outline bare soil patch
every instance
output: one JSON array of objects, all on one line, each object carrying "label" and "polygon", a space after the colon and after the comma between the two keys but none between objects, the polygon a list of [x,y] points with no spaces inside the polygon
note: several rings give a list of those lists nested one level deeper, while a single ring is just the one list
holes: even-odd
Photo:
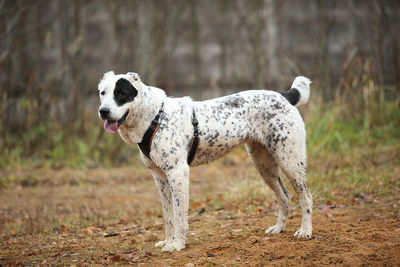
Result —
[{"label": "bare soil patch", "polygon": [[[314,231],[312,240],[301,240],[292,236],[300,225],[301,211],[296,197],[292,197],[292,205],[286,231],[278,235],[268,235],[263,232],[276,221],[277,207],[274,195],[263,183],[244,153],[240,152],[212,165],[192,169],[191,190],[190,226],[186,249],[180,252],[164,253],[153,245],[164,237],[163,221],[161,215],[161,204],[154,183],[147,170],[140,168],[77,170],[26,169],[2,170],[2,177],[15,177],[14,182],[0,192],[0,265],[8,266],[37,265],[73,265],[82,266],[94,264],[108,265],[125,264],[152,266],[243,266],[310,266],[333,265],[356,266],[400,266],[400,229],[398,188],[390,188],[391,195],[368,192],[354,194],[336,189],[332,194],[340,196],[327,200],[325,192],[314,191],[315,206],[313,220]],[[399,177],[389,178],[387,184],[376,186],[396,187]]]},{"label": "bare soil patch", "polygon": [[275,221],[275,217],[266,213],[235,213],[225,210],[208,213],[197,214],[192,212],[190,222],[190,230],[187,247],[183,252],[164,253],[152,246],[164,235],[160,220],[148,220],[139,225],[124,222],[106,227],[89,226],[82,229],[74,230],[65,229],[56,235],[43,235],[17,236],[3,239],[1,243],[1,263],[5,265],[50,264],[69,264],[86,265],[91,263],[104,264],[128,264],[152,266],[166,266],[241,265],[258,266],[271,265],[286,266],[311,265],[380,266],[400,266],[400,221],[391,217],[391,204],[364,203],[346,207],[338,207],[330,206],[316,209],[314,219],[314,237],[310,240],[300,240],[292,236],[299,224],[301,218],[299,209],[293,211],[286,231],[278,235],[265,235],[264,230]]}]

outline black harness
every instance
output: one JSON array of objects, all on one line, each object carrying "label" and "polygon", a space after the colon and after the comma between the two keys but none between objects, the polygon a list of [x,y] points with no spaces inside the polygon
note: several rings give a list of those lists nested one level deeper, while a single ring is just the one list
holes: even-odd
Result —
[{"label": "black harness", "polygon": [[[159,128],[160,122],[159,123],[160,118],[164,112],[163,110],[164,102],[161,107],[159,112],[151,123],[144,135],[141,143],[138,144],[139,147],[143,154],[145,154],[147,158],[151,159],[150,156],[152,141],[156,133]],[[192,123],[194,130],[193,136],[190,143],[190,149],[188,155],[187,162],[189,166],[193,160],[197,150],[198,145],[200,140],[198,134],[198,122],[195,113],[194,108],[193,110],[192,119]]]},{"label": "black harness", "polygon": [[194,107],[193,109],[192,120],[192,124],[194,129],[194,133],[192,139],[191,138],[190,148],[187,160],[189,166],[193,160],[197,150],[198,144],[199,146],[200,139],[198,135],[198,123],[195,112]]}]

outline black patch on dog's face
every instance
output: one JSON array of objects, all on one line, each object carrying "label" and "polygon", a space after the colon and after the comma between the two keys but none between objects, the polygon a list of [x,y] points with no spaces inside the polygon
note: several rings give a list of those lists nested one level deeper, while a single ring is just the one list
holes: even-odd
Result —
[{"label": "black patch on dog's face", "polygon": [[137,96],[138,92],[136,89],[128,80],[121,78],[116,83],[116,85],[114,91],[114,99],[117,105],[121,106],[129,102],[132,102],[136,96]]}]

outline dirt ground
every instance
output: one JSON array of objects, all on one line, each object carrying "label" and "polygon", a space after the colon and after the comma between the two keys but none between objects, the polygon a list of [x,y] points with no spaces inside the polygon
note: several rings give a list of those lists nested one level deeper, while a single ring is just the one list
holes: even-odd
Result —
[{"label": "dirt ground", "polygon": [[228,158],[213,165],[193,169],[191,176],[191,203],[187,247],[182,252],[164,253],[153,245],[164,236],[159,197],[150,174],[143,168],[134,168],[79,170],[24,169],[2,170],[2,177],[14,177],[14,184],[0,191],[0,215],[1,221],[0,266],[51,265],[108,265],[181,266],[269,266],[310,266],[333,265],[356,266],[400,266],[400,237],[399,196],[365,193],[343,199],[326,200],[314,192],[315,204],[313,218],[313,239],[301,240],[292,236],[300,224],[301,212],[297,199],[293,197],[290,215],[285,232],[278,235],[268,235],[263,232],[276,221],[277,207],[273,194],[263,184],[248,160],[239,158]]}]

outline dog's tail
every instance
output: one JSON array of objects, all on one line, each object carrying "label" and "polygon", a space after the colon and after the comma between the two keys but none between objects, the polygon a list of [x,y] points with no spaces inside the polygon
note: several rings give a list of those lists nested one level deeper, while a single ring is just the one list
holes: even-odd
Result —
[{"label": "dog's tail", "polygon": [[297,107],[299,106],[307,103],[310,95],[310,85],[312,82],[307,78],[303,76],[298,76],[294,80],[290,90],[281,93],[291,104]]}]

